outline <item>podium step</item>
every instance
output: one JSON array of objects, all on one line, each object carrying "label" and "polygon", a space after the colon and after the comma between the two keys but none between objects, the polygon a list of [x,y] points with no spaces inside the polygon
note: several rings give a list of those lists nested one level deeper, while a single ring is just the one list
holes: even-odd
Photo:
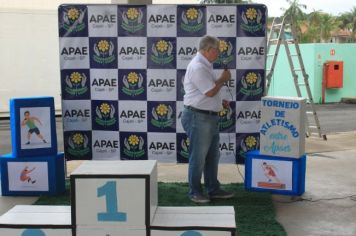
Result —
[{"label": "podium step", "polygon": [[70,236],[72,235],[71,212],[70,206],[47,206],[25,205],[17,205],[1,216],[0,217],[0,235],[53,235]]},{"label": "podium step", "polygon": [[[172,235],[184,235],[185,232],[188,235],[206,235],[206,231],[210,233],[207,235],[235,235],[236,228],[234,207],[225,206],[222,207],[218,206],[213,206],[211,207],[158,207],[152,224],[150,227],[151,236]],[[191,232],[197,232],[195,234]]]}]

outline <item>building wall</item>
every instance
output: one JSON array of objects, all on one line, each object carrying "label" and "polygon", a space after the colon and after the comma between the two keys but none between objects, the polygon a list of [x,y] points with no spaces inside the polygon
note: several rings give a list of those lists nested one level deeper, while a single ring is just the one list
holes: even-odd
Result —
[{"label": "building wall", "polygon": [[[322,90],[323,64],[327,61],[344,61],[344,83],[343,88],[337,89],[326,89],[325,103],[340,102],[343,97],[356,97],[356,76],[353,72],[354,68],[356,68],[356,60],[353,58],[356,53],[356,44],[347,44],[325,43],[323,44],[300,44],[300,47],[306,71],[309,76],[309,82],[313,97],[315,103],[321,103],[322,99]],[[272,78],[272,83],[269,91],[269,95],[274,96],[297,96],[296,90],[294,85],[292,76],[286,55],[284,47],[281,46],[276,65],[274,74]],[[302,94],[305,98],[306,96],[305,89],[301,86]],[[331,54],[331,50],[335,51],[334,55]],[[269,64],[272,58],[268,58],[268,62]],[[298,72],[299,78],[303,77]],[[270,49],[274,50],[274,46]]]},{"label": "building wall", "polygon": [[[39,96],[51,96],[55,97],[55,105],[58,112],[61,108],[60,89],[59,52],[57,9],[60,4],[74,2],[66,0],[33,0],[29,1],[17,0],[2,0],[0,7],[0,46],[0,116],[8,116],[9,108],[9,98],[14,97]],[[76,0],[76,3],[108,3],[119,4],[132,3],[151,4],[152,0],[96,0],[94,1]]]}]

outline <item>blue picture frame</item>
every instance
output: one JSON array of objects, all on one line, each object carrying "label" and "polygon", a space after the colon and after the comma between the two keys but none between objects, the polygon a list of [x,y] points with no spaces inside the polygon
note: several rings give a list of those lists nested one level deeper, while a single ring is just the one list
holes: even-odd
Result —
[{"label": "blue picture frame", "polygon": [[[258,149],[253,151],[247,152],[245,163],[245,189],[250,191],[263,192],[269,192],[274,194],[289,195],[298,196],[302,195],[305,191],[305,186],[306,164],[306,155],[303,155],[299,158],[282,157],[276,156],[272,156],[261,154]],[[269,188],[257,187],[253,186],[253,175],[256,173],[253,173],[253,165],[252,163],[254,159],[264,160],[269,161],[274,161],[291,162],[292,166],[291,170],[292,180],[291,184],[292,188],[291,190],[282,190]]]},{"label": "blue picture frame", "polygon": [[[12,153],[0,155],[1,183],[1,192],[3,196],[28,196],[51,195],[55,195],[64,192],[65,188],[65,166],[64,153],[62,152],[57,154],[53,155],[31,157],[25,158],[16,158]],[[10,181],[18,181],[21,175],[19,174],[11,173],[13,170],[13,168],[9,170],[10,166],[22,165],[26,165],[31,166],[34,162],[38,166],[46,166],[48,169],[36,169],[37,173],[40,170],[44,172],[39,174],[39,176],[49,176],[45,181],[46,191],[43,187],[41,188],[31,188],[31,181],[38,181],[33,184],[42,184],[39,179],[34,178],[24,181],[23,189],[28,188],[26,191],[21,191],[22,186],[19,186],[19,184],[10,183]],[[15,186],[19,190],[11,189],[11,186]]]},{"label": "blue picture frame", "polygon": [[24,97],[22,98],[14,98],[10,99],[10,122],[11,132],[12,152],[14,157],[27,157],[45,155],[57,155],[57,146],[56,123],[55,118],[54,97]]}]

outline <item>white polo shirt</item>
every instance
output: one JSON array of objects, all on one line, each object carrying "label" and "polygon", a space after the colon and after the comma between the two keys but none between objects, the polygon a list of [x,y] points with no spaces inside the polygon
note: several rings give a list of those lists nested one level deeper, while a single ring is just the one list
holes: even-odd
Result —
[{"label": "white polo shirt", "polygon": [[213,71],[213,64],[208,61],[199,51],[196,56],[192,60],[189,64],[186,71],[184,81],[184,88],[185,92],[184,99],[184,105],[193,107],[198,109],[218,112],[223,109],[222,104],[222,100],[220,96],[220,91],[215,96],[211,97],[206,96],[205,93],[206,93],[215,87],[215,82],[217,79],[215,74]]}]

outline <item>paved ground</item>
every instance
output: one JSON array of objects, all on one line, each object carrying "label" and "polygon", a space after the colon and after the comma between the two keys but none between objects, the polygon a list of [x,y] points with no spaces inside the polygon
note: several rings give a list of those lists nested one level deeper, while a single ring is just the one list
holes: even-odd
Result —
[{"label": "paved ground", "polygon": [[[356,235],[356,104],[333,104],[329,105],[318,106],[318,110],[322,127],[328,136],[328,141],[317,138],[310,138],[306,139],[307,164],[306,193],[300,198],[293,198],[288,196],[274,195],[273,199],[276,207],[277,219],[284,227],[289,235],[293,236],[306,235],[336,235],[347,236]],[[187,165],[182,165],[164,163],[158,165],[158,181],[173,182],[181,181],[186,182]],[[226,164],[219,167],[220,180],[224,183],[234,183],[243,182],[244,166],[231,165]],[[0,197],[0,215],[16,204],[30,204],[37,198],[9,197]],[[10,152],[10,139],[7,121],[0,121],[0,153]],[[62,134],[61,123],[57,122],[57,127],[59,147],[61,147]],[[68,166],[69,172],[74,169],[81,162],[70,162]]]}]

